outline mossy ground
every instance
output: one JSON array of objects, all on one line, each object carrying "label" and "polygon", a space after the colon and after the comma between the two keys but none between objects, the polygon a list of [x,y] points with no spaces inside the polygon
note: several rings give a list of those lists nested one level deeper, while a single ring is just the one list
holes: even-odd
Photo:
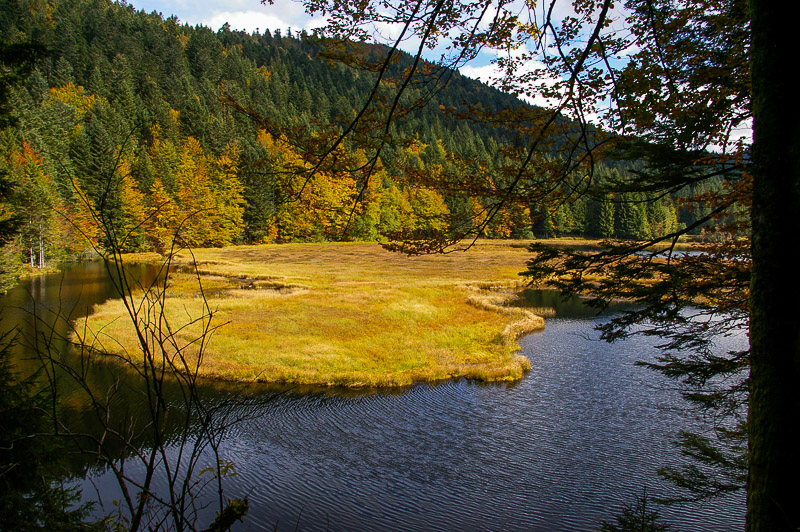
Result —
[{"label": "mossy ground", "polygon": [[[201,367],[202,375],[229,380],[356,386],[393,386],[458,377],[491,381],[519,379],[531,364],[517,352],[516,337],[544,326],[542,319],[518,309],[511,311],[496,304],[501,298],[485,291],[485,286],[517,285],[528,255],[519,241],[483,241],[467,252],[413,257],[387,252],[375,243],[293,244],[200,249],[177,254],[175,264],[196,267],[216,324],[226,324],[212,333]],[[105,349],[136,355],[138,340],[120,301],[111,301],[97,308],[87,323]],[[174,330],[202,314],[203,304],[197,277],[189,273],[173,273],[167,293],[166,314]],[[201,333],[199,322],[176,333],[186,346]]]}]

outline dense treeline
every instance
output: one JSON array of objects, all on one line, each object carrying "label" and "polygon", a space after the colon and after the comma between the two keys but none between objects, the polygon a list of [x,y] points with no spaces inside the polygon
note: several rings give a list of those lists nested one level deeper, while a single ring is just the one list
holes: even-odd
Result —
[{"label": "dense treeline", "polygon": [[[402,233],[447,232],[457,219],[466,224],[481,207],[482,197],[435,188],[433,176],[458,169],[458,160],[484,161],[488,169],[504,166],[501,144],[510,140],[498,130],[456,119],[458,113],[442,111],[477,102],[489,110],[523,105],[507,94],[453,73],[445,90],[411,89],[408,98],[424,95],[432,100],[423,110],[414,111],[396,134],[412,141],[393,144],[382,152],[379,170],[362,191],[352,176],[321,172],[310,183],[293,171],[309,164],[280,133],[269,131],[230,104],[253,111],[285,129],[341,127],[358,112],[375,79],[370,73],[345,67],[334,68],[320,56],[321,47],[302,36],[278,31],[252,34],[190,26],[107,0],[8,0],[0,8],[0,28],[4,42],[42,42],[51,53],[11,96],[18,122],[0,133],[0,163],[14,185],[1,214],[23,220],[21,234],[5,251],[6,262],[24,262],[39,268],[53,261],[85,253],[105,242],[92,213],[105,212],[124,251],[166,250],[177,234],[181,245],[218,246],[240,242],[340,239],[375,240]],[[673,198],[587,197],[565,204],[508,206],[485,231],[489,237],[543,237],[561,235],[644,238],[668,232],[681,223],[691,223],[696,214]],[[599,180],[617,178],[622,167],[600,169]]]}]

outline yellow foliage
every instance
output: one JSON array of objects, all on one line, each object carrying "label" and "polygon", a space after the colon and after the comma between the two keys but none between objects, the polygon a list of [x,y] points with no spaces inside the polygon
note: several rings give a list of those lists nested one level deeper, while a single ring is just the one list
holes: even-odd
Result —
[{"label": "yellow foliage", "polygon": [[169,111],[170,117],[174,125],[177,127],[180,125],[180,111],[174,109],[170,109]]},{"label": "yellow foliage", "polygon": [[[150,192],[149,215],[155,217],[146,224],[151,242],[160,251],[167,249],[176,235],[180,238],[180,244],[193,247],[202,246],[221,246],[234,243],[240,235],[244,208],[244,188],[237,175],[240,150],[237,145],[229,145],[219,157],[206,153],[196,139],[189,137],[179,146],[156,137],[150,151],[151,158],[157,178]],[[159,209],[169,209],[163,213]]]},{"label": "yellow foliage", "polygon": [[405,195],[411,208],[414,219],[415,229],[419,231],[438,232],[445,231],[448,226],[449,209],[446,204],[443,197],[439,193],[432,189],[421,187],[412,187],[405,190]]},{"label": "yellow foliage", "polygon": [[185,50],[187,46],[189,38],[184,32],[181,32],[181,33],[177,35],[177,40],[178,39],[181,45],[181,48]]},{"label": "yellow foliage", "polygon": [[128,165],[126,161],[120,171],[122,175],[119,184],[119,190],[122,214],[122,221],[117,235],[119,247],[125,251],[142,251],[142,232],[146,214],[144,196],[139,189],[137,184],[128,171]]},{"label": "yellow foliage", "polygon": [[71,107],[75,110],[77,120],[82,119],[88,111],[90,111],[97,101],[96,95],[86,93],[83,86],[77,86],[69,82],[62,87],[54,88],[50,88],[50,96],[54,99],[59,101]]},{"label": "yellow foliage", "polygon": [[73,182],[73,200],[69,205],[66,212],[66,217],[69,223],[65,227],[64,236],[64,245],[70,253],[81,253],[88,247],[98,248],[101,230],[90,206],[90,200],[77,181]]},{"label": "yellow foliage", "polygon": [[285,241],[296,239],[305,240],[320,240],[326,238],[335,238],[340,235],[351,216],[359,214],[363,206],[359,204],[353,212],[358,191],[356,181],[348,172],[341,171],[334,174],[322,171],[311,174],[312,166],[288,145],[278,142],[268,133],[262,130],[258,135],[258,140],[273,157],[278,177],[278,183],[286,200],[278,207],[275,219],[278,240]]},{"label": "yellow foliage", "polygon": [[151,188],[147,204],[146,217],[144,221],[147,236],[152,246],[159,252],[163,252],[169,249],[172,244],[177,224],[177,209],[174,201],[167,192],[159,176],[157,176]]}]

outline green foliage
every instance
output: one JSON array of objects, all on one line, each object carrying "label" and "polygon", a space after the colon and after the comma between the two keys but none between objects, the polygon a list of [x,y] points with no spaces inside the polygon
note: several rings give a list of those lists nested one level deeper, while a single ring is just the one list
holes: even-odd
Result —
[{"label": "green foliage", "polygon": [[3,33],[4,37],[0,42],[0,127],[4,127],[15,123],[15,118],[12,113],[12,94],[13,88],[27,78],[37,61],[44,57],[46,50],[42,44],[34,42],[11,42],[6,40],[9,34]]},{"label": "green foliage", "polygon": [[[14,88],[27,78],[37,61],[43,58],[46,52],[43,45],[33,42],[8,42],[6,33],[0,40],[0,128],[15,124],[16,118],[12,112],[12,97]],[[15,194],[13,181],[8,175],[9,167],[0,167],[0,292],[4,292],[16,282],[20,270],[19,251],[19,241],[14,238],[25,220],[16,212],[12,198]]]},{"label": "green foliage", "polygon": [[221,513],[215,519],[208,528],[202,532],[225,532],[238,521],[242,521],[244,517],[247,513],[249,508],[249,504],[247,499],[231,499]]}]

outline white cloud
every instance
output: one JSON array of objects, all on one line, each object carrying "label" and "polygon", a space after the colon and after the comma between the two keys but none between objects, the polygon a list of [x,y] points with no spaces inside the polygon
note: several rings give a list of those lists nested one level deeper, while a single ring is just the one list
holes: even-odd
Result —
[{"label": "white cloud", "polygon": [[310,29],[323,25],[325,20],[320,17],[312,18],[306,13],[302,4],[291,0],[275,0],[273,4],[262,4],[260,0],[227,0],[223,3],[216,0],[132,0],[131,2],[136,9],[142,9],[147,12],[158,11],[166,17],[174,15],[182,22],[192,25],[199,24],[207,26],[216,32],[226,21],[234,29],[253,32],[258,28],[263,33],[265,29],[285,31],[290,26],[293,30]]},{"label": "white cloud", "polygon": [[385,41],[394,42],[399,38],[405,25],[399,23],[377,22],[374,25],[376,33],[376,40],[382,42],[387,42]]},{"label": "white cloud", "polygon": [[489,84],[491,79],[498,77],[499,71],[495,64],[489,64],[482,66],[475,66],[467,65],[463,66],[458,70],[461,74],[472,79],[479,80]]},{"label": "white cloud", "polygon": [[[467,65],[460,68],[459,71],[462,75],[479,80],[490,85],[497,85],[499,80],[503,78],[505,73],[493,62],[489,64],[481,66],[475,66]],[[559,104],[559,102],[539,96],[536,90],[529,90],[530,95],[521,91],[519,98],[531,104],[543,107],[552,107]],[[513,73],[517,76],[529,73],[543,67],[541,63],[535,61],[531,61],[524,65]]]},{"label": "white cloud", "polygon": [[291,25],[290,21],[264,11],[257,11],[248,10],[244,11],[228,11],[216,12],[202,21],[203,24],[215,31],[228,22],[233,30],[243,30],[252,33],[258,28],[262,34],[265,29],[283,31]]},{"label": "white cloud", "polygon": [[257,0],[238,0],[234,5],[226,4],[226,10],[212,10],[210,14],[203,19],[202,23],[216,30],[227,21],[233,29],[253,32],[258,28],[263,33],[265,29],[286,31],[287,27],[297,31],[304,29],[308,30],[324,24],[324,20],[320,18],[312,18],[305,11],[303,5],[297,2],[285,0],[276,0],[274,4],[262,4]]}]

